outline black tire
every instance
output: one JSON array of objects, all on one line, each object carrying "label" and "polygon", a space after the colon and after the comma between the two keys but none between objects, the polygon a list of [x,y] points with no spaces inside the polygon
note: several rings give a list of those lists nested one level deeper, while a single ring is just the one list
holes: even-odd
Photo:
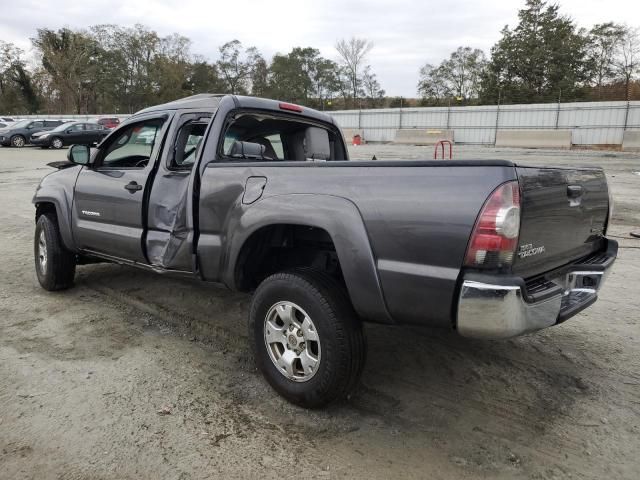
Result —
[{"label": "black tire", "polygon": [[[366,354],[366,344],[361,322],[353,308],[344,287],[331,277],[321,272],[310,269],[299,269],[272,275],[261,283],[254,294],[249,315],[249,335],[257,365],[271,386],[281,395],[292,403],[309,408],[317,408],[348,396],[358,383],[364,366]],[[317,370],[307,381],[299,382],[287,378],[272,360],[265,339],[265,320],[270,309],[279,302],[291,302],[302,308],[312,320],[319,339],[321,354]]]},{"label": "black tire", "polygon": [[59,149],[63,148],[64,144],[63,140],[61,138],[57,137],[52,137],[54,138],[50,139],[49,146],[54,149]]},{"label": "black tire", "polygon": [[15,135],[11,137],[10,141],[12,146],[18,148],[23,148],[26,143],[26,138],[22,135]]},{"label": "black tire", "polygon": [[[67,250],[63,245],[60,234],[56,215],[52,213],[47,213],[40,216],[37,221],[36,225],[34,241],[34,256],[36,272],[40,284],[45,290],[52,291],[67,289],[73,285],[76,266],[76,259],[75,254]],[[45,242],[46,248],[43,255],[47,261],[43,264],[41,255],[43,252],[40,245],[41,238]]]}]

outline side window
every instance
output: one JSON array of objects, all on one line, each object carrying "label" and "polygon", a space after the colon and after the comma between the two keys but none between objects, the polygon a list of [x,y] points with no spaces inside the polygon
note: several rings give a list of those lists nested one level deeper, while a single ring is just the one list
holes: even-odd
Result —
[{"label": "side window", "polygon": [[108,144],[100,165],[104,167],[119,168],[144,168],[149,162],[155,142],[164,122],[164,119],[152,119],[142,122],[130,125],[123,130]]},{"label": "side window", "polygon": [[60,125],[61,123],[57,121],[44,121],[44,126],[47,127],[56,127]]},{"label": "side window", "polygon": [[264,137],[271,146],[277,157],[277,159],[284,159],[285,157],[282,139],[280,134],[275,134]]},{"label": "side window", "polygon": [[30,124],[30,128],[43,128],[44,126],[44,122],[42,121],[35,121]]},{"label": "side window", "polygon": [[84,124],[75,124],[71,126],[70,130],[73,132],[83,131],[84,129]]},{"label": "side window", "polygon": [[174,151],[174,155],[170,162],[169,168],[176,169],[191,169],[195,162],[196,154],[200,146],[208,124],[200,120],[196,121],[191,121],[186,123],[181,127],[176,139],[176,143]]}]

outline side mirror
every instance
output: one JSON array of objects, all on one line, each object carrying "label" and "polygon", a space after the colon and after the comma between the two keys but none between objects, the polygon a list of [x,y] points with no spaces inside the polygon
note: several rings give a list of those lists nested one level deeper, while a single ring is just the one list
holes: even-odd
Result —
[{"label": "side mirror", "polygon": [[68,129],[67,128],[66,133],[72,133],[73,131],[73,129]]},{"label": "side mirror", "polygon": [[67,159],[71,162],[75,164],[82,165],[88,165],[90,157],[90,148],[86,145],[72,145],[67,154]]}]

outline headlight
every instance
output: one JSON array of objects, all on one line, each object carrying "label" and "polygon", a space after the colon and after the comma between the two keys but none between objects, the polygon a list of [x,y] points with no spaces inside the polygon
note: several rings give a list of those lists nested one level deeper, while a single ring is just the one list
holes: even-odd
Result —
[{"label": "headlight", "polygon": [[38,137],[35,138],[46,138],[50,136],[50,134],[44,134]]}]

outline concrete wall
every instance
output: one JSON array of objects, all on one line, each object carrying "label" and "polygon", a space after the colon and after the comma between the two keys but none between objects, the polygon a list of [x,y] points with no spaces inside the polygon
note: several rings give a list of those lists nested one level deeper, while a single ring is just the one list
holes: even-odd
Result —
[{"label": "concrete wall", "polygon": [[572,144],[571,138],[572,134],[571,130],[498,130],[496,136],[495,147],[543,148],[570,149]]},{"label": "concrete wall", "polygon": [[367,142],[393,142],[397,129],[453,130],[456,144],[473,144],[494,145],[498,130],[570,130],[572,144],[581,146],[598,145],[622,145],[624,131],[640,130],[640,101],[614,101],[612,102],[587,102],[509,105],[459,106],[450,106],[337,111],[329,112],[343,129],[363,129]]},{"label": "concrete wall", "polygon": [[398,144],[427,145],[433,145],[442,140],[448,140],[453,142],[454,138],[454,132],[451,130],[423,129],[400,129],[396,131],[393,143]]},{"label": "concrete wall", "polygon": [[623,151],[640,151],[640,129],[635,131],[628,131],[624,132],[623,139],[622,147]]}]

